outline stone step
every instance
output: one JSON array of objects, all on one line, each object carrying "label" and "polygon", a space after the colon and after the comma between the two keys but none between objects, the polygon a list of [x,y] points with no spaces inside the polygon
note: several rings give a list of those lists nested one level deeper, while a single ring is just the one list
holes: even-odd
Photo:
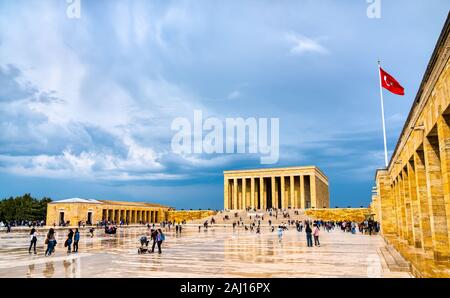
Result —
[{"label": "stone step", "polygon": [[392,246],[388,245],[385,247],[380,248],[381,253],[383,256],[390,271],[399,272],[408,272],[410,271],[410,267],[409,263],[404,260],[401,256]]},{"label": "stone step", "polygon": [[410,269],[410,265],[401,255],[393,246],[389,245],[388,244],[387,248],[389,252],[394,258],[397,265],[403,268],[407,268],[408,270]]}]

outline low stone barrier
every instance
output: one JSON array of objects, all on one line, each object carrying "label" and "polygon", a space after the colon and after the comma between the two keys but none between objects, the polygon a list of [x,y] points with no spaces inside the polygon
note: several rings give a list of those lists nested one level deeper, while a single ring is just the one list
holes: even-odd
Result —
[{"label": "low stone barrier", "polygon": [[188,222],[192,220],[195,220],[205,218],[217,214],[217,212],[216,211],[206,210],[173,210],[167,212],[166,217],[168,221],[182,222],[184,220]]},{"label": "low stone barrier", "polygon": [[364,221],[371,212],[369,208],[332,208],[328,209],[307,209],[304,214],[314,219],[318,219],[328,221],[349,221],[360,222]]}]

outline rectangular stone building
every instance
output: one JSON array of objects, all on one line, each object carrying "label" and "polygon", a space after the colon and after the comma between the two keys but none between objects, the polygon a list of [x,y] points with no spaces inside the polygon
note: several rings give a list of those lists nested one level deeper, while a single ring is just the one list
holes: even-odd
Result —
[{"label": "rectangular stone building", "polygon": [[[423,276],[449,276],[450,262],[450,14],[443,29],[424,75],[423,79],[408,116],[387,169],[379,169],[376,173],[376,191],[373,195],[372,209],[377,213],[376,218],[381,221],[382,233],[412,264],[416,271]],[[443,273],[446,269],[447,275]]]},{"label": "rectangular stone building", "polygon": [[329,208],[328,178],[316,166],[308,166],[304,167],[297,167],[275,168],[247,170],[242,170],[224,171],[224,210],[242,210],[248,207],[265,210],[271,208],[278,208],[285,209],[289,208],[296,209],[323,208]]},{"label": "rectangular stone building", "polygon": [[74,198],[62,200],[52,202],[47,205],[47,225],[61,225],[68,222],[72,225],[76,225],[81,221],[88,225],[95,224],[100,221],[104,220],[118,223],[122,220],[131,224],[140,222],[147,223],[153,223],[163,221],[167,212],[171,208],[157,204],[137,202],[125,202]]}]

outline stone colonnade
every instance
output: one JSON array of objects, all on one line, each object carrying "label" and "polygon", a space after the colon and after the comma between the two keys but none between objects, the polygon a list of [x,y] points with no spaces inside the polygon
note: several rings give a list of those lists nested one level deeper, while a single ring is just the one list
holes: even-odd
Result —
[{"label": "stone colonnade", "polygon": [[146,208],[125,208],[115,207],[113,208],[102,208],[102,220],[113,222],[118,222],[122,221],[127,222],[131,224],[136,223],[154,223],[160,221],[161,210],[154,210]]},{"label": "stone colonnade", "polygon": [[248,208],[255,208],[259,210],[264,210],[272,208],[280,209],[292,208],[296,209],[325,208],[329,208],[328,182],[326,176],[315,167],[301,167],[297,168],[289,168],[258,170],[224,171],[224,209],[229,210],[242,210]]},{"label": "stone colonnade", "polygon": [[373,196],[372,206],[381,222],[382,233],[412,251],[431,258],[437,263],[443,263],[449,266],[450,250],[450,34],[450,16],[440,37],[411,110],[399,139],[388,168],[378,170],[376,176],[376,190]]}]

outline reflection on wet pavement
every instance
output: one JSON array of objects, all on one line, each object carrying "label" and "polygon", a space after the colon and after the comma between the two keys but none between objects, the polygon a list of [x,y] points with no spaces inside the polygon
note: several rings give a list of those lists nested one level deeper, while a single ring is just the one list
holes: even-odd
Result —
[{"label": "reflection on wet pavement", "polygon": [[38,255],[28,253],[29,236],[27,232],[0,233],[0,277],[180,277],[410,277],[410,272],[390,272],[380,251],[386,244],[380,236],[353,235],[339,231],[321,234],[321,247],[306,248],[305,234],[292,230],[286,232],[280,243],[275,232],[270,232],[269,227],[263,227],[261,235],[238,228],[234,233],[232,227],[215,227],[199,232],[197,225],[185,227],[181,236],[176,235],[174,231],[167,231],[162,253],[138,255],[139,238],[148,231],[144,227],[121,228],[116,235],[105,235],[102,230],[96,231],[96,236],[92,239],[87,231],[81,231],[81,239],[79,245],[79,252],[68,254],[63,246],[66,231],[57,231],[57,245],[55,253],[49,257],[44,256],[44,233],[38,237]]}]

